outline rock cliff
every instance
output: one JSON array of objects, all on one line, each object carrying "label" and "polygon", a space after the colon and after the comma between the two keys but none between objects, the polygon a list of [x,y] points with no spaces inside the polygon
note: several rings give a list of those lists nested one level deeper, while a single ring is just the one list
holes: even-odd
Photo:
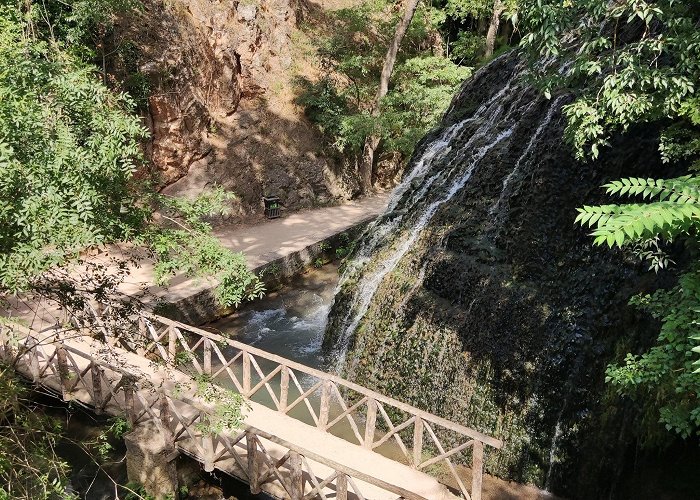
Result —
[{"label": "rock cliff", "polygon": [[336,351],[341,371],[353,380],[503,439],[507,447],[487,456],[487,470],[496,475],[535,484],[574,498],[608,498],[615,488],[626,455],[634,444],[633,429],[638,415],[604,386],[604,367],[629,349],[642,348],[654,339],[659,327],[626,305],[630,295],[656,287],[663,278],[647,272],[637,260],[618,251],[592,247],[586,231],[574,225],[575,207],[606,200],[600,185],[622,176],[659,176],[668,174],[659,160],[655,131],[641,127],[617,138],[597,162],[582,165],[573,158],[561,135],[565,126],[560,107],[572,99],[564,94],[545,100],[522,79],[524,67],[513,53],[502,56],[481,70],[461,89],[439,128],[425,138],[415,152],[387,213],[368,229],[347,269],[333,308],[325,341],[326,348]]},{"label": "rock cliff", "polygon": [[313,56],[304,45],[299,23],[320,7],[304,0],[219,1],[209,0],[145,0],[142,11],[121,18],[111,41],[114,48],[109,70],[115,77],[143,94],[142,112],[153,136],[147,146],[147,155],[158,174],[159,181],[168,193],[195,194],[205,187],[219,184],[240,196],[233,217],[244,220],[260,212],[262,195],[279,195],[288,208],[294,209],[326,204],[351,196],[356,190],[350,166],[324,152],[322,135],[304,118],[303,111],[293,104],[295,93],[293,81],[296,75],[314,73]]}]

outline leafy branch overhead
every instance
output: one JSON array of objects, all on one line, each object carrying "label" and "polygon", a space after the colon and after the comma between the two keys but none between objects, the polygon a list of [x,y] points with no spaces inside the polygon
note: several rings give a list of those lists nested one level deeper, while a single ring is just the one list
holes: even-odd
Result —
[{"label": "leafy branch overhead", "polygon": [[690,175],[672,179],[657,179],[627,178],[604,185],[609,195],[624,196],[638,196],[650,202],[638,204],[587,206],[578,209],[577,223],[595,228],[591,235],[595,237],[594,242],[597,246],[606,243],[611,247],[615,245],[621,247],[626,244],[660,235],[669,240],[676,236],[689,234],[689,230],[700,221],[700,179]]}]

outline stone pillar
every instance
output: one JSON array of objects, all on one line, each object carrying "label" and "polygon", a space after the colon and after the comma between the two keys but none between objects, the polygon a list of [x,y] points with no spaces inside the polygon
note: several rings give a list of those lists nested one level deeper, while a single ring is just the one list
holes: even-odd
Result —
[{"label": "stone pillar", "polygon": [[178,454],[173,445],[166,440],[166,436],[158,428],[155,424],[148,422],[137,426],[130,432],[124,436],[127,452],[126,456],[128,481],[143,485],[147,493],[160,500],[170,494],[175,494],[178,488],[177,474],[175,458]]}]

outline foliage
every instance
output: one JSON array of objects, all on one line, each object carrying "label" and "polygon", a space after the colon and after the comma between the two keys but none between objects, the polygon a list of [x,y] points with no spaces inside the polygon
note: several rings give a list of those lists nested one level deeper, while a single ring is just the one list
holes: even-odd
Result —
[{"label": "foliage", "polygon": [[448,105],[458,84],[471,74],[470,69],[458,66],[444,56],[435,55],[434,38],[439,23],[443,18],[436,9],[421,5],[404,38],[392,79],[392,86],[381,104],[381,114],[374,116],[371,108],[376,92],[386,50],[390,43],[400,14],[382,2],[366,2],[356,7],[338,10],[334,13],[332,34],[323,39],[318,50],[327,73],[314,83],[305,79],[299,82],[302,91],[298,101],[304,108],[307,115],[340,151],[355,155],[360,152],[367,136],[374,135],[382,139],[384,152],[397,152],[408,157],[416,143],[437,121]]},{"label": "foliage", "polygon": [[478,61],[480,53],[485,45],[485,36],[479,34],[471,31],[461,31],[450,45],[451,50],[450,55],[451,59],[460,65],[465,63],[470,64],[474,64]]},{"label": "foliage", "polygon": [[225,389],[212,383],[211,378],[200,374],[196,379],[197,385],[197,389],[196,394],[207,402],[215,404],[214,412],[197,424],[199,429],[203,432],[215,435],[225,431],[238,429],[242,424],[244,420],[243,415],[243,409],[248,407],[243,396],[233,391]]},{"label": "foliage", "polygon": [[[534,65],[542,86],[548,92],[557,87],[575,87],[579,94],[578,98],[564,109],[568,119],[566,135],[580,158],[599,155],[601,148],[609,144],[610,134],[618,130],[626,130],[633,124],[669,118],[675,120],[675,128],[670,130],[663,147],[670,152],[681,145],[692,143],[697,151],[699,105],[695,87],[700,78],[700,32],[697,28],[700,6],[697,2],[623,0],[618,2],[541,0],[523,6],[523,15],[528,33],[523,39],[523,45],[534,57],[547,59],[549,64]],[[684,134],[678,127],[683,126]]]},{"label": "foliage", "polygon": [[30,278],[74,256],[85,247],[118,239],[129,239],[146,219],[145,209],[136,205],[129,183],[140,159],[139,140],[147,135],[138,119],[129,113],[130,102],[126,96],[113,94],[96,80],[93,69],[52,44],[27,38],[17,10],[5,6],[0,13],[0,103],[0,286],[12,292],[27,288]]},{"label": "foliage", "polygon": [[682,276],[678,285],[670,290],[660,290],[651,295],[644,295],[633,298],[631,303],[650,313],[653,317],[663,322],[657,344],[641,355],[627,354],[623,364],[608,366],[606,373],[606,381],[612,384],[620,394],[626,394],[636,397],[642,395],[645,400],[652,399],[659,408],[654,412],[667,429],[675,432],[684,438],[700,431],[700,377],[694,367],[700,364],[693,351],[698,352],[700,316],[700,270],[695,269]]},{"label": "foliage", "polygon": [[626,178],[608,183],[604,186],[609,195],[626,196],[637,196],[650,201],[640,204],[606,205],[579,208],[576,222],[596,227],[592,233],[595,238],[594,243],[599,245],[605,243],[610,247],[616,245],[621,247],[630,241],[644,240],[659,235],[668,240],[680,235],[689,235],[692,228],[697,225],[700,214],[700,179],[695,176],[687,175],[676,179],[658,179]]},{"label": "foliage", "polygon": [[242,253],[235,253],[222,246],[219,240],[212,235],[211,225],[203,218],[209,215],[227,213],[227,208],[225,202],[234,196],[220,189],[215,189],[210,192],[205,192],[193,200],[162,195],[153,196],[160,206],[159,216],[172,224],[152,226],[143,239],[152,249],[157,263],[154,270],[158,284],[167,284],[168,279],[179,272],[191,277],[202,278],[214,277],[219,281],[214,293],[218,302],[225,306],[238,306],[243,301],[261,297],[264,292],[264,286],[261,280],[247,269],[245,257]]},{"label": "foliage", "polygon": [[34,500],[54,498],[68,499],[75,498],[66,488],[67,484],[65,479],[69,465],[54,454],[55,445],[61,438],[61,427],[58,421],[44,416],[35,410],[36,405],[29,400],[27,388],[17,378],[8,366],[0,366],[0,451],[0,500]]}]

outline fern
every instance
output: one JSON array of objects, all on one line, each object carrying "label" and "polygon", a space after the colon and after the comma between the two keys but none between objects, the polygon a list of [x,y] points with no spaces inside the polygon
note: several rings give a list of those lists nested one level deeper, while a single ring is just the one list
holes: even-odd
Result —
[{"label": "fern", "polygon": [[678,235],[689,233],[692,227],[700,223],[700,178],[690,175],[669,179],[626,178],[611,182],[603,186],[608,194],[618,196],[636,196],[650,201],[640,204],[632,204],[589,206],[580,207],[575,222],[593,228],[594,244],[622,247],[627,244],[644,240],[657,236],[669,240]]}]

